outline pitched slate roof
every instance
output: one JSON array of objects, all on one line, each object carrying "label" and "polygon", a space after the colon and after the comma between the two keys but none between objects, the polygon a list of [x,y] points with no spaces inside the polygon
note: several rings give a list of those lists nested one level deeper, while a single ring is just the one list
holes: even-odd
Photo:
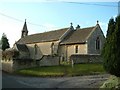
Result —
[{"label": "pitched slate roof", "polygon": [[63,28],[63,29],[52,31],[41,33],[29,35],[23,38],[19,39],[17,43],[20,44],[33,43],[41,42],[52,41],[59,40],[59,38],[69,29],[67,28]]},{"label": "pitched slate roof", "polygon": [[[57,30],[53,31],[52,31],[41,33],[29,35],[25,37],[18,40],[17,44],[21,44],[36,43],[42,42],[53,41],[61,39],[59,38],[70,28],[64,28],[62,29]],[[96,26],[84,28],[79,28],[81,29],[74,30],[67,36],[62,40],[60,44],[68,44],[81,43],[85,43],[92,32],[93,31],[95,30],[98,25],[96,25]]]},{"label": "pitched slate roof", "polygon": [[16,44],[18,50],[24,52],[28,52],[29,54],[29,51],[26,45],[24,44]]},{"label": "pitched slate roof", "polygon": [[67,44],[80,43],[85,43],[89,36],[91,34],[94,29],[95,31],[95,27],[97,26],[92,26],[94,27],[91,27],[79,29],[75,31],[70,35],[64,39],[61,43],[62,44]]},{"label": "pitched slate roof", "polygon": [[[15,57],[17,58],[15,59],[22,60],[31,60],[30,55],[29,49],[27,48],[26,44],[16,44],[17,50],[18,48],[19,53],[22,53],[18,55],[20,56]],[[15,50],[16,50],[16,49],[15,48]],[[24,53],[23,54],[23,52],[24,52]]]}]

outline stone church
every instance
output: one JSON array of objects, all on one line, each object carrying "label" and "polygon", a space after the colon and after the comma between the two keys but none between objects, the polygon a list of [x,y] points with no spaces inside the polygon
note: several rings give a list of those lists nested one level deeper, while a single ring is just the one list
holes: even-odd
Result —
[{"label": "stone church", "polygon": [[49,31],[49,32],[40,33],[29,35],[28,36],[28,31],[26,21],[25,22],[22,30],[21,37],[15,44],[15,48],[21,53],[19,57],[19,59],[23,59],[21,58],[27,59],[31,59],[40,60],[44,55],[47,56],[47,55],[54,56],[58,56],[64,59],[65,60],[70,60],[70,56],[74,54],[83,54],[87,55],[96,54],[100,54],[100,52],[103,46],[105,38],[103,33],[97,20],[97,24],[95,26],[84,28],[80,28],[79,24],[74,30],[74,28],[71,22],[71,26],[67,28],[63,28],[58,30]]},{"label": "stone church", "polygon": [[33,62],[29,64],[28,62],[30,61],[34,61],[34,66],[35,64],[39,66],[46,66],[59,65],[60,63],[60,61],[69,61],[73,60],[74,63],[90,62],[92,60],[94,61],[92,62],[99,61],[100,53],[103,46],[104,45],[105,37],[102,31],[98,21],[97,22],[95,26],[83,28],[81,28],[78,24],[76,28],[73,27],[72,22],[71,25],[69,27],[60,29],[58,30],[54,30],[46,32],[33,34],[32,35],[28,35],[28,30],[26,21],[25,21],[21,34],[21,38],[15,43],[12,49],[13,49],[19,52],[19,55],[15,58],[14,62],[15,64],[15,61],[26,61],[26,63],[21,63],[21,65],[16,64],[15,66],[19,67],[19,66],[28,64],[28,66],[32,66]]}]

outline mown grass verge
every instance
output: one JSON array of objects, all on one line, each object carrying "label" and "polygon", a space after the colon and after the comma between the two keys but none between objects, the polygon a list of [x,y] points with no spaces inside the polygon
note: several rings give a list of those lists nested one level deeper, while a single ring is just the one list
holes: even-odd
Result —
[{"label": "mown grass verge", "polygon": [[101,74],[105,73],[104,69],[103,68],[102,64],[75,64],[73,68],[71,65],[52,66],[40,67],[31,68],[27,69],[22,69],[15,72],[16,74],[30,76],[37,76],[44,77],[48,76],[51,77],[55,77],[56,75],[56,77],[60,76],[58,77],[63,76],[73,76],[86,75]]},{"label": "mown grass verge", "polygon": [[106,80],[100,88],[100,90],[102,89],[106,90],[104,89],[115,90],[120,90],[120,77],[117,77],[113,75],[112,75],[107,79],[109,80]]}]

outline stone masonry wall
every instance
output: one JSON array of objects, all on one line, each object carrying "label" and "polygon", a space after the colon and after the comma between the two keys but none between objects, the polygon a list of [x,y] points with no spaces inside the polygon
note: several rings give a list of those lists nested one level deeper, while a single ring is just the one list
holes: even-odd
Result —
[{"label": "stone masonry wall", "polygon": [[17,70],[26,68],[30,68],[38,66],[52,66],[59,65],[60,64],[59,59],[59,57],[58,56],[54,56],[46,55],[41,59],[43,60],[35,60],[31,61],[27,60],[21,60],[23,61],[19,60],[2,60],[2,70],[8,72],[12,73],[13,72]]},{"label": "stone masonry wall", "polygon": [[11,72],[10,73],[14,71],[13,68],[13,61],[9,60],[11,61],[3,61],[2,59],[2,70],[7,72]]},{"label": "stone masonry wall", "polygon": [[39,66],[52,66],[59,65],[60,64],[59,57],[58,56],[54,56],[46,55],[48,56],[44,56],[42,60],[39,61]]},{"label": "stone masonry wall", "polygon": [[14,60],[13,67],[14,72],[16,70],[27,68],[37,67],[36,66],[36,65],[34,61],[26,61],[28,60],[20,62],[19,60]]},{"label": "stone masonry wall", "polygon": [[17,60],[2,60],[2,70],[7,72],[11,72],[10,73],[17,70],[27,68],[35,67],[37,65],[33,62],[20,62]]},{"label": "stone masonry wall", "polygon": [[[95,31],[94,29],[94,33],[93,31],[92,36],[91,34],[87,42],[88,47],[87,54],[100,54],[104,44],[105,40],[105,39],[104,35],[102,31],[98,26]],[[98,50],[96,50],[96,40],[98,36],[100,40],[100,49]]]},{"label": "stone masonry wall", "polygon": [[71,61],[72,59],[75,64],[82,63],[102,63],[102,59],[103,60],[101,56],[99,55],[72,55],[70,58]]}]

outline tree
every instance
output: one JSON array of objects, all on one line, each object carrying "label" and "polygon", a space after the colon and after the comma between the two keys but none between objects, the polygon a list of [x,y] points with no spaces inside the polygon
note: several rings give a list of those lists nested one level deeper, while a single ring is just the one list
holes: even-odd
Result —
[{"label": "tree", "polygon": [[5,49],[10,48],[10,46],[6,35],[3,33],[2,36],[1,40],[2,46],[2,50],[5,51]]},{"label": "tree", "polygon": [[0,49],[2,49],[2,44],[0,39]]},{"label": "tree", "polygon": [[105,70],[109,73],[118,77],[120,77],[120,14],[118,17],[117,15],[115,22],[113,18],[109,20],[107,33],[106,37],[106,41],[102,52],[102,55],[104,59],[103,64]]},{"label": "tree", "polygon": [[105,36],[109,37],[114,31],[115,27],[115,23],[114,18],[111,18],[109,21],[108,26],[107,35]]}]

